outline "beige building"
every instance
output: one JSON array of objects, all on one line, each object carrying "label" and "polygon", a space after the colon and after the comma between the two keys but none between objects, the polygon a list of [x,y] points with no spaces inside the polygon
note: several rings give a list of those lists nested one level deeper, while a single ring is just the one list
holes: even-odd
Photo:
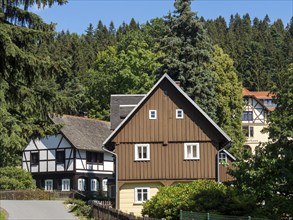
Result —
[{"label": "beige building", "polygon": [[263,91],[258,92],[246,90],[244,87],[243,92],[243,96],[245,107],[242,118],[242,127],[245,132],[246,138],[245,147],[253,152],[254,152],[256,147],[260,145],[260,143],[268,142],[269,138],[269,134],[263,132],[263,129],[268,127],[268,117],[270,112],[274,110],[276,106],[273,102],[273,94],[269,92]]}]

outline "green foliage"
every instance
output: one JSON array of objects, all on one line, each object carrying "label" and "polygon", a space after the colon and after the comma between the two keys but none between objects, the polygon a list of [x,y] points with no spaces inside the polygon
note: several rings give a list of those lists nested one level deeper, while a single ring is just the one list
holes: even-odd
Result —
[{"label": "green foliage", "polygon": [[175,10],[172,16],[170,15],[165,17],[165,21],[168,28],[161,41],[161,49],[165,54],[162,60],[162,67],[159,72],[160,75],[166,73],[167,73],[175,80],[179,80],[182,87],[186,92],[212,119],[216,119],[216,105],[217,101],[215,98],[215,85],[216,83],[213,72],[210,70],[209,66],[212,60],[213,47],[202,22],[197,18],[195,13],[191,11],[191,0],[176,0],[174,6],[175,6]]},{"label": "green foliage", "polygon": [[233,60],[226,54],[223,51],[217,44],[214,48],[213,58],[213,62],[210,66],[211,70],[215,73],[215,76],[217,83],[215,88],[217,104],[217,124],[230,136],[233,141],[231,152],[237,155],[243,146],[244,141],[244,137],[241,131],[242,123],[243,102],[242,99],[242,88],[241,84],[238,80],[238,77],[235,69],[233,65]]},{"label": "green foliage", "polygon": [[143,215],[148,214],[150,217],[172,219],[179,219],[180,210],[199,212],[206,212],[222,214],[237,215],[252,215],[255,211],[255,205],[254,196],[250,194],[239,195],[235,189],[213,181],[205,180],[199,180],[191,183],[179,184],[168,186],[164,186],[160,188],[158,193],[149,200],[144,203],[142,213]]},{"label": "green foliage", "polygon": [[86,202],[82,200],[76,199],[69,199],[65,201],[64,200],[64,204],[70,204],[70,212],[73,212],[76,216],[89,218],[91,215],[91,213],[92,209],[90,205],[86,205]]},{"label": "green foliage", "polygon": [[33,179],[30,173],[20,168],[16,167],[2,167],[4,168],[0,168],[0,190],[15,190],[34,189],[36,187],[33,181]]},{"label": "green foliage", "polygon": [[110,97],[111,94],[133,94],[146,93],[153,85],[155,78],[154,74],[160,66],[157,60],[161,55],[160,53],[154,53],[150,50],[149,45],[145,42],[141,32],[131,32],[131,34],[125,35],[117,47],[108,47],[106,51],[99,52],[93,69],[89,70],[86,74],[82,75],[82,82],[86,89],[86,95],[87,99],[84,108],[89,116],[102,119],[109,119]]},{"label": "green foliage", "polygon": [[[51,28],[45,28],[34,24],[34,21],[28,21],[24,20],[25,24],[21,24],[26,27],[13,25],[9,23],[9,18],[16,22],[12,24],[18,24],[23,17],[19,18],[20,13],[10,14],[12,7],[16,7],[23,3],[25,7],[30,6],[37,3],[44,6],[53,4],[55,1],[28,2],[18,1],[9,1],[2,9],[6,17],[0,21],[0,116],[0,167],[19,165],[21,152],[30,137],[42,136],[54,133],[58,130],[59,126],[51,125],[48,120],[47,114],[51,112],[61,113],[65,111],[70,112],[74,110],[79,97],[79,93],[78,86],[73,83],[74,80],[59,80],[66,70],[66,63],[58,60],[54,60],[53,55],[49,53],[48,47],[54,39],[54,34]],[[62,4],[61,0],[57,2]]]},{"label": "green foliage", "polygon": [[6,213],[4,209],[0,208],[0,220],[6,220],[7,218],[7,217]]},{"label": "green foliage", "polygon": [[293,135],[292,131],[293,119],[292,113],[293,105],[293,66],[292,63],[284,74],[284,80],[282,86],[283,87],[273,88],[276,99],[277,106],[274,112],[271,113],[268,131],[272,141],[261,146],[251,158],[246,158],[237,162],[238,169],[234,171],[234,176],[237,178],[234,183],[239,190],[252,192],[257,197],[257,204],[266,215],[271,218],[288,218],[292,217],[293,202],[293,163],[293,143],[292,139]]}]

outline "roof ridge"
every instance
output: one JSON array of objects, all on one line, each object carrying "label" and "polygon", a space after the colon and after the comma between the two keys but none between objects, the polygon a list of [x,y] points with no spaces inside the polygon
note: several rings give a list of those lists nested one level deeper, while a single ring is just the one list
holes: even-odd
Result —
[{"label": "roof ridge", "polygon": [[102,119],[90,118],[82,116],[71,115],[67,114],[63,114],[60,116],[65,116],[73,118],[78,118],[84,120],[99,121],[99,122],[110,123],[109,121],[101,120]]}]

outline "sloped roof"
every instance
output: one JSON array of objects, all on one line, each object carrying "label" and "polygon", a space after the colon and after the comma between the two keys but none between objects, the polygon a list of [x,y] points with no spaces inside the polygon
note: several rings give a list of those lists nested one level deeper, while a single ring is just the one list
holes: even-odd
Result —
[{"label": "sloped roof", "polygon": [[232,141],[230,137],[210,118],[191,98],[170,78],[167,74],[164,74],[157,82],[152,88],[140,101],[137,105],[128,115],[111,134],[104,142],[104,145],[108,143],[119,131],[127,122],[141,105],[143,104],[145,100],[147,100],[149,96],[151,96],[152,93],[159,85],[164,79],[168,80],[190,103],[210,122],[214,127],[223,137],[226,141],[226,142],[230,142]]},{"label": "sloped roof", "polygon": [[111,126],[111,130],[114,130],[127,116],[136,106],[145,95],[146,94],[128,94],[124,95],[118,94],[114,94],[116,95],[111,95],[111,113],[110,118]]},{"label": "sloped roof", "polygon": [[272,99],[274,95],[272,92],[266,91],[251,91],[245,88],[243,88],[242,92],[243,96],[254,96],[259,99]]},{"label": "sloped roof", "polygon": [[266,91],[251,91],[245,88],[243,88],[242,93],[243,96],[248,96],[252,97],[261,105],[267,110],[270,111],[274,111],[275,109],[275,107],[270,107],[263,104],[260,100],[261,99],[273,99],[274,93]]},{"label": "sloped roof", "polygon": [[110,128],[110,124],[109,122],[93,119],[82,117],[67,115],[63,115],[61,116],[56,116],[50,117],[53,123],[58,124],[62,124],[65,126],[60,130],[63,134],[72,145],[78,149],[84,150],[95,151],[102,151],[102,146],[103,142],[111,133]]}]

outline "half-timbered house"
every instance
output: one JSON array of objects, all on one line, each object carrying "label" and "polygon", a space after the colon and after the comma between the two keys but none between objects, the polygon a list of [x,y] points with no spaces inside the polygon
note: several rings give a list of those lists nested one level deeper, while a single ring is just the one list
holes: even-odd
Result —
[{"label": "half-timbered house", "polygon": [[104,147],[115,155],[116,162],[117,208],[125,212],[132,212],[139,216],[142,208],[142,203],[156,194],[160,186],[173,184],[201,179],[208,179],[218,181],[225,181],[231,179],[226,172],[227,168],[222,165],[222,162],[230,162],[236,159],[225,149],[230,145],[231,140],[229,136],[166,74],[153,86],[153,88],[145,95],[134,95],[134,97],[127,95],[111,95],[111,121],[114,131],[104,142]]},{"label": "half-timbered house", "polygon": [[250,91],[244,88],[242,92],[245,106],[242,118],[242,127],[245,133],[246,137],[246,141],[244,147],[253,152],[254,152],[256,147],[260,145],[260,143],[268,142],[269,138],[269,134],[262,132],[264,128],[268,128],[268,117],[271,111],[275,109],[276,105],[273,101],[273,94],[269,92],[261,91],[258,92],[254,91]]},{"label": "half-timbered house", "polygon": [[63,126],[60,133],[37,139],[32,139],[23,151],[22,165],[23,169],[31,172],[36,183],[37,187],[47,190],[57,190],[68,191],[73,190],[84,191],[85,194],[89,193],[96,194],[103,192],[107,193],[107,184],[108,178],[113,178],[113,156],[102,149],[102,142],[111,134],[109,122],[92,119],[67,115],[55,116],[51,118],[52,122],[56,124],[62,124]]}]

